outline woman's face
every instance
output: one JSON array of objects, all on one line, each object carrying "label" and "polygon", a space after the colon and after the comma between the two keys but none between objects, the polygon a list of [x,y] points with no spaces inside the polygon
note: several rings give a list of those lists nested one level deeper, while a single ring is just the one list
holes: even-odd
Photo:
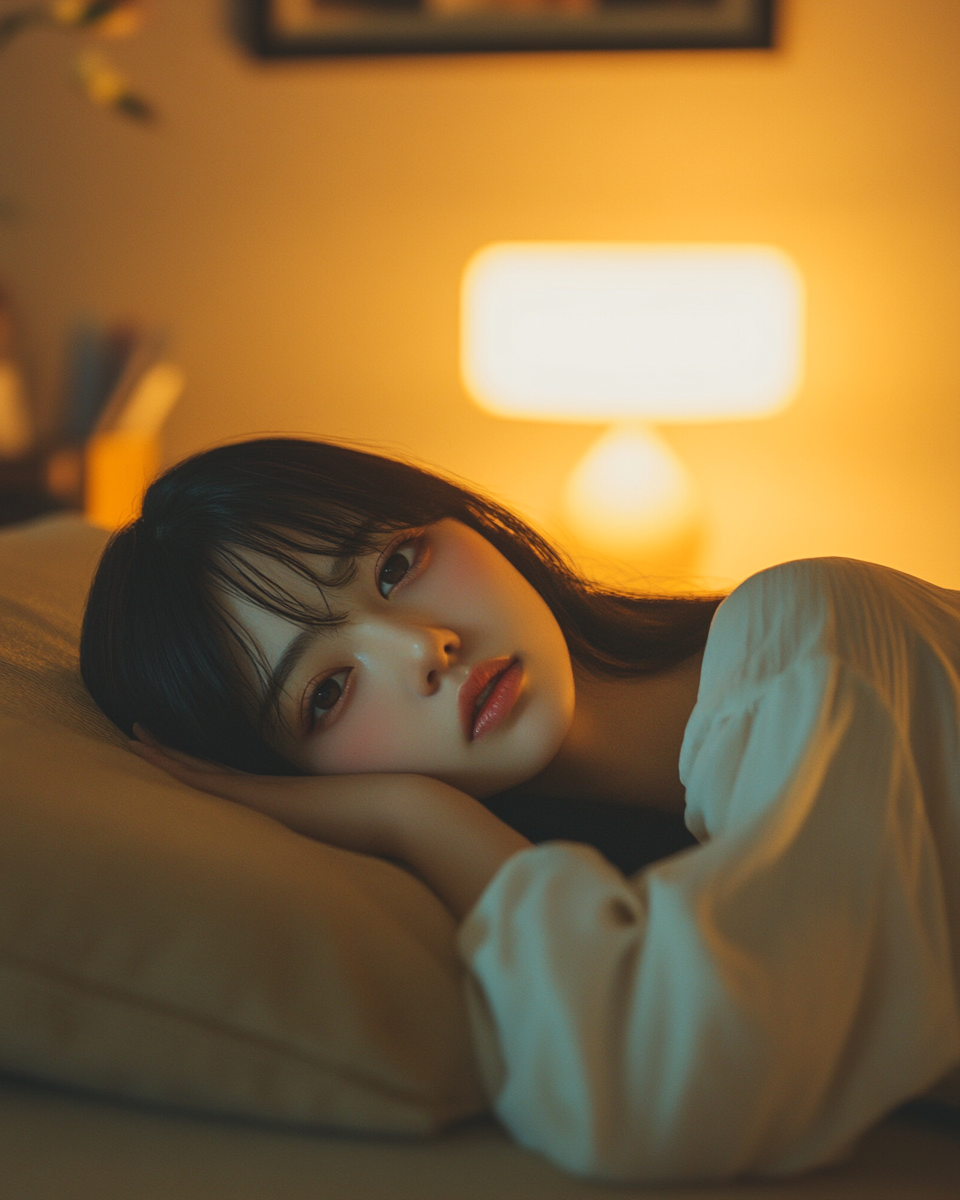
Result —
[{"label": "woman's face", "polygon": [[[569,654],[558,624],[540,595],[484,537],[454,519],[445,519],[423,529],[407,531],[392,538],[383,551],[358,558],[354,579],[320,593],[272,559],[253,558],[253,565],[319,611],[348,614],[338,627],[306,630],[245,600],[227,596],[226,603],[260,648],[279,685],[281,719],[276,748],[293,764],[313,774],[416,773],[434,777],[481,798],[534,777],[554,757],[572,721],[575,686]],[[317,556],[309,565],[335,580],[337,562]]]}]

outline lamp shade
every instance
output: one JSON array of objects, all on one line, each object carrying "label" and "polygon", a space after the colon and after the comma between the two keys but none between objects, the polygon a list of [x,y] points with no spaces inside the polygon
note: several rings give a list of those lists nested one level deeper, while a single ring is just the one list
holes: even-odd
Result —
[{"label": "lamp shade", "polygon": [[795,267],[783,252],[768,246],[542,242],[493,244],[479,251],[466,266],[462,282],[461,369],[466,388],[481,407],[499,416],[554,421],[605,422],[640,420],[670,423],[765,417],[788,405],[800,385],[802,354],[802,283]]}]

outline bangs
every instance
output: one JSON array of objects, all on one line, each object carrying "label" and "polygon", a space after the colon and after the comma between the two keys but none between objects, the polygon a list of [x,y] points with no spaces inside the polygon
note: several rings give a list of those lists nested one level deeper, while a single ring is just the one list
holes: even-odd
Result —
[{"label": "bangs", "polygon": [[[348,585],[356,576],[359,555],[330,555],[328,547],[295,549],[285,538],[282,544],[271,545],[264,541],[254,546],[238,546],[234,543],[212,549],[206,570],[206,582],[214,594],[233,596],[292,623],[306,627],[336,626],[343,623],[345,615],[333,611],[328,593]],[[306,584],[315,593],[319,604],[305,600],[270,573],[266,566],[271,563],[277,564]],[[310,565],[309,558],[318,556],[332,559],[332,571],[323,572]],[[360,554],[369,553],[378,547],[373,546]],[[265,560],[261,567],[253,557]]]}]

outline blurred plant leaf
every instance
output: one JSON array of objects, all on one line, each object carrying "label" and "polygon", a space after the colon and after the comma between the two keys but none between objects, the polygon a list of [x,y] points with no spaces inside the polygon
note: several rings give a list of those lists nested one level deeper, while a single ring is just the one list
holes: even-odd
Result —
[{"label": "blurred plant leaf", "polygon": [[5,13],[0,15],[0,50],[24,30],[33,25],[48,23],[50,19],[49,11],[46,6],[37,4]]},{"label": "blurred plant leaf", "polygon": [[100,54],[93,52],[88,52],[78,56],[74,64],[74,72],[89,99],[100,106],[111,109],[129,118],[146,123],[155,119],[156,113],[152,105],[142,96],[133,89],[127,79]]},{"label": "blurred plant leaf", "polygon": [[105,37],[125,37],[139,29],[144,20],[144,6],[141,0],[56,0],[51,7],[52,17],[60,24],[93,32]]},{"label": "blurred plant leaf", "polygon": [[[111,38],[127,36],[139,29],[144,17],[145,5],[143,0],[56,0],[52,3],[28,5],[0,15],[0,50],[24,30],[37,25],[57,26],[62,29]],[[135,90],[126,78],[103,57],[92,52],[79,54],[74,62],[74,73],[89,99],[98,105],[112,110],[128,118],[144,123],[155,120],[156,110],[146,98]],[[10,218],[0,211],[0,219]]]}]

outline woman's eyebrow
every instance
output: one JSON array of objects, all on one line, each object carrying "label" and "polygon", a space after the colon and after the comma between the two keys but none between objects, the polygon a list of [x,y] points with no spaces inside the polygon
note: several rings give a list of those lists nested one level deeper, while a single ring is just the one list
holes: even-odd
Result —
[{"label": "woman's eyebrow", "polygon": [[[261,724],[272,715],[278,716],[278,700],[290,676],[307,650],[326,631],[340,627],[347,614],[335,616],[330,606],[329,599],[320,585],[320,581],[315,574],[313,578],[317,584],[329,619],[315,625],[311,624],[294,637],[280,657],[275,668],[264,676],[265,685],[259,708],[259,720]],[[331,568],[322,582],[325,587],[340,587],[350,583],[356,576],[358,563],[354,555],[331,556]]]},{"label": "woman's eyebrow", "polygon": [[275,668],[267,677],[266,686],[261,703],[261,717],[266,716],[270,710],[274,710],[288,679],[303,656],[312,645],[329,630],[331,626],[312,626],[303,630],[293,638],[279,659]]}]

